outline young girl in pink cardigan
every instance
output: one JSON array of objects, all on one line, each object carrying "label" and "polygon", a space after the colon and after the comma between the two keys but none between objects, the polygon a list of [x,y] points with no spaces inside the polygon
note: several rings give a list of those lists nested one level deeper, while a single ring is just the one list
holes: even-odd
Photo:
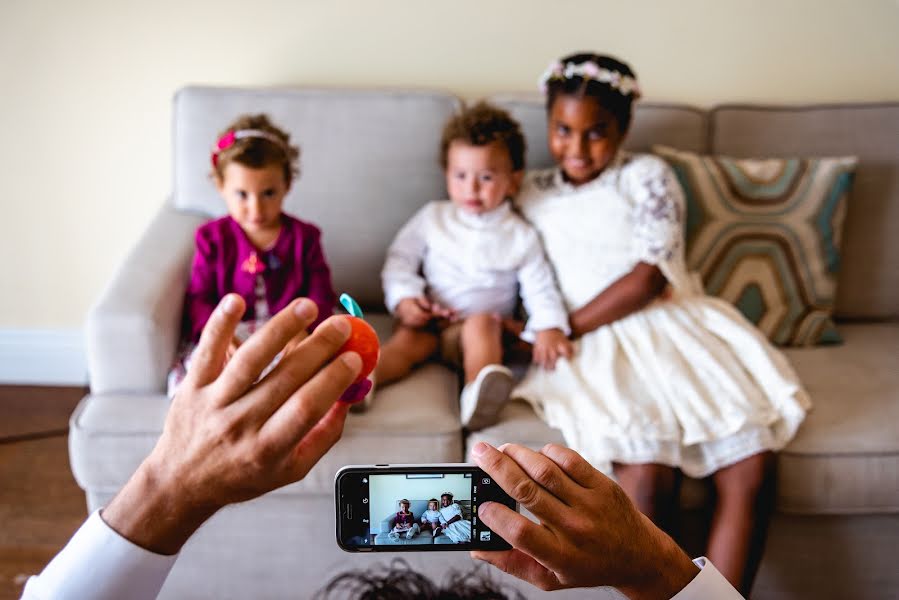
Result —
[{"label": "young girl in pink cardigan", "polygon": [[191,353],[205,324],[220,300],[228,293],[238,293],[244,298],[247,308],[228,356],[263,323],[297,297],[308,297],[318,305],[318,317],[309,330],[332,314],[336,300],[331,281],[330,270],[322,249],[319,228],[282,212],[284,199],[297,172],[299,149],[291,144],[287,133],[272,124],[265,115],[246,115],[238,118],[219,136],[212,153],[212,178],[228,209],[228,216],[204,224],[196,231],[196,250],[185,298],[183,318],[183,335],[185,344],[169,377],[169,395],[173,396],[178,385],[189,367]]}]

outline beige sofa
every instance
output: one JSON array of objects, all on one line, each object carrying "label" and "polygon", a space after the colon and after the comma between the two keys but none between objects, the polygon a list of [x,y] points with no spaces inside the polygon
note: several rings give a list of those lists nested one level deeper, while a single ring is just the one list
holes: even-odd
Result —
[{"label": "beige sofa", "polygon": [[[379,273],[386,248],[398,228],[421,204],[445,196],[437,158],[440,127],[459,102],[453,95],[417,91],[186,88],[174,101],[172,196],[159,211],[91,310],[87,324],[91,391],[71,416],[71,466],[92,510],[104,504],[126,480],[157,440],[169,404],[164,394],[165,375],[174,354],[195,226],[225,211],[206,175],[210,142],[220,127],[238,113],[263,111],[295,133],[303,148],[301,177],[288,199],[287,209],[320,225],[336,288],[357,297],[382,335],[389,333],[390,319],[383,312]],[[899,540],[899,235],[899,103],[796,107],[719,106],[709,110],[649,102],[639,105],[628,146],[641,151],[656,143],[689,150],[734,155],[858,155],[860,161],[848,211],[837,312],[844,345],[787,351],[815,401],[815,408],[791,445],[780,455],[778,505],[756,589],[758,598],[870,598],[899,596],[899,575],[893,555]],[[563,439],[522,404],[510,404],[497,426],[464,438],[458,420],[457,379],[437,364],[425,366],[400,383],[381,390],[370,413],[350,416],[344,437],[304,481],[220,512],[189,542],[164,587],[162,598],[307,597],[335,572],[387,561],[389,556],[343,554],[334,543],[333,475],[341,465],[364,462],[463,462],[468,447],[478,440],[521,442],[535,447]],[[548,166],[542,106],[538,95],[495,97],[523,122],[529,142],[528,166]],[[702,481],[684,487],[686,546],[699,554],[708,499]],[[407,554],[413,568],[425,569],[435,561],[465,569],[472,563],[465,553]],[[561,598],[618,597],[611,589],[554,593]],[[533,588],[517,584],[530,597],[544,596]]]}]

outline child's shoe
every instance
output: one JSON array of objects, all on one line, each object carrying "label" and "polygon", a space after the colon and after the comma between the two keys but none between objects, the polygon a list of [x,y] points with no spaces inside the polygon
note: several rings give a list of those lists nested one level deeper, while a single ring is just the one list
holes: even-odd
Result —
[{"label": "child's shoe", "polygon": [[399,536],[398,532],[394,531],[392,531],[388,533],[388,538],[394,541],[398,541],[399,540]]},{"label": "child's shoe", "polygon": [[410,540],[414,537],[415,533],[415,531],[414,529],[410,529],[405,535],[406,539]]},{"label": "child's shoe", "polygon": [[475,380],[465,386],[462,391],[460,399],[461,424],[470,431],[477,431],[496,423],[500,412],[508,399],[514,385],[514,378],[511,370],[504,366],[495,364],[484,367],[478,374]]}]

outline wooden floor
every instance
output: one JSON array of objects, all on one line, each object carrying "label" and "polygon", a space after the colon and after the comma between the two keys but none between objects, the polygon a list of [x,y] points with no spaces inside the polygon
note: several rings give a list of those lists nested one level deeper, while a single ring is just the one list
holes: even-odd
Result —
[{"label": "wooden floor", "polygon": [[0,386],[0,599],[19,598],[26,576],[39,572],[62,547],[86,517],[85,496],[72,477],[69,465],[67,442],[67,419],[87,390],[83,388]]}]

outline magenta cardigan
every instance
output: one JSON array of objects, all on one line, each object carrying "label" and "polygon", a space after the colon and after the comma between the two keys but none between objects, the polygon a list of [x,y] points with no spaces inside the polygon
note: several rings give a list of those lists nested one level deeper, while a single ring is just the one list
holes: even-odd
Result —
[{"label": "magenta cardigan", "polygon": [[252,253],[256,254],[266,286],[266,294],[271,313],[275,314],[297,297],[308,297],[318,305],[319,314],[310,331],[322,321],[333,314],[336,298],[331,281],[330,270],[322,250],[320,241],[321,233],[317,227],[282,213],[282,229],[271,250],[261,251],[253,245],[239,225],[230,216],[209,222],[199,227],[196,233],[196,249],[185,300],[184,321],[184,334],[187,340],[197,342],[202,330],[219,301],[228,293],[237,293],[243,297],[247,306],[243,320],[255,318],[255,274],[244,268]]}]

